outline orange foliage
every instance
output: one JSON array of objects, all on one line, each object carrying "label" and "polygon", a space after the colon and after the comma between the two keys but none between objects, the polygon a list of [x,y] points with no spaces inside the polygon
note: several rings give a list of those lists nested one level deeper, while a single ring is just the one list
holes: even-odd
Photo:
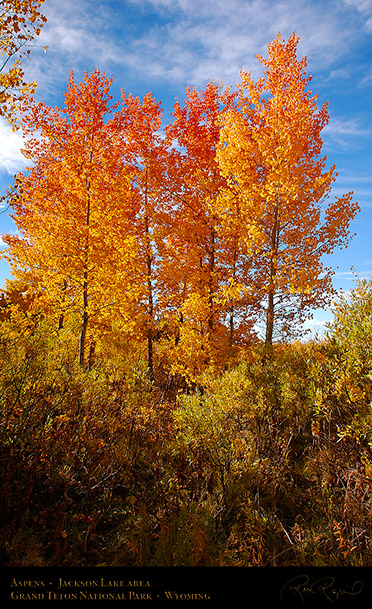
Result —
[{"label": "orange foliage", "polygon": [[220,119],[222,114],[234,104],[234,93],[210,81],[202,92],[187,87],[183,108],[178,101],[174,107],[172,123],[167,127],[167,135],[175,146],[169,170],[169,179],[174,199],[174,212],[172,218],[172,232],[165,255],[165,262],[169,269],[169,282],[168,292],[178,313],[179,325],[179,339],[176,358],[181,357],[181,368],[189,366],[194,369],[201,369],[208,363],[213,363],[216,348],[223,338],[224,344],[228,343],[228,327],[225,322],[240,292],[235,283],[233,270],[236,250],[235,240],[220,222],[217,203],[222,188],[229,188],[216,160],[216,150],[220,136]]},{"label": "orange foliage", "polygon": [[122,131],[124,155],[130,170],[132,188],[137,200],[138,208],[133,227],[138,244],[133,280],[138,290],[138,301],[132,314],[137,326],[137,334],[146,338],[148,366],[151,380],[153,377],[153,343],[156,321],[162,313],[161,298],[158,287],[161,280],[162,270],[159,256],[164,238],[167,236],[167,220],[169,208],[169,196],[165,188],[168,153],[167,145],[160,133],[163,112],[160,103],[157,103],[150,93],[144,96],[142,102],[131,95],[127,97],[123,91],[121,96],[123,105],[122,112],[124,119]]},{"label": "orange foliage", "polygon": [[76,314],[79,319],[79,359],[83,364],[88,325],[101,330],[109,325],[112,315],[125,316],[125,306],[128,301],[129,270],[136,251],[135,236],[131,230],[131,224],[135,210],[135,200],[131,195],[128,172],[124,163],[120,142],[123,116],[113,106],[109,106],[111,81],[98,71],[89,76],[85,74],[83,83],[76,84],[71,73],[64,109],[50,108],[27,97],[23,104],[23,127],[26,138],[25,156],[35,164],[27,172],[18,174],[12,198],[13,216],[19,231],[17,236],[8,235],[3,238],[10,248],[6,254],[14,276],[28,284],[47,302],[53,302],[58,314]]},{"label": "orange foliage", "polygon": [[263,77],[254,83],[249,72],[241,72],[237,104],[224,115],[221,141],[218,150],[218,158],[222,172],[229,184],[221,199],[221,212],[226,215],[236,215],[239,208],[239,226],[240,240],[246,243],[247,280],[254,286],[257,307],[264,303],[263,314],[266,330],[266,344],[272,344],[276,324],[282,322],[282,328],[290,333],[290,326],[298,312],[301,316],[306,309],[324,305],[331,292],[331,271],[323,266],[322,255],[331,253],[335,247],[348,244],[348,225],[359,209],[349,193],[328,205],[323,215],[322,206],[327,199],[336,176],[335,167],[325,170],[326,158],[320,156],[322,145],[321,132],[329,120],[326,103],[318,110],[317,99],[306,88],[311,78],[305,76],[306,58],[298,60],[296,54],[299,38],[293,34],[286,43],[279,34],[275,41],[268,45],[269,58],[258,58],[266,69]]},{"label": "orange foliage", "polygon": [[188,86],[183,106],[175,102],[172,121],[162,134],[163,111],[150,92],[141,100],[123,92],[119,103],[109,106],[111,80],[97,70],[77,85],[71,73],[64,109],[50,108],[26,95],[22,105],[26,156],[34,165],[17,177],[10,197],[20,235],[3,238],[9,247],[6,255],[15,278],[30,288],[53,311],[60,327],[69,318],[75,333],[79,333],[79,361],[83,364],[86,343],[115,330],[116,336],[129,335],[146,344],[149,375],[154,379],[154,359],[165,356],[169,370],[195,380],[201,373],[235,353],[233,346],[253,341],[257,321],[265,323],[265,343],[270,346],[277,336],[291,336],[310,309],[326,305],[332,293],[331,270],[324,266],[323,256],[348,243],[350,223],[359,208],[351,193],[327,202],[337,175],[334,166],[326,170],[326,157],[321,156],[322,144],[321,133],[329,119],[326,103],[319,110],[316,96],[307,90],[306,59],[297,59],[298,38],[293,34],[286,43],[280,36],[268,46],[269,59],[259,58],[265,69],[264,76],[255,83],[249,73],[243,72],[236,92],[210,81],[202,92]]}]

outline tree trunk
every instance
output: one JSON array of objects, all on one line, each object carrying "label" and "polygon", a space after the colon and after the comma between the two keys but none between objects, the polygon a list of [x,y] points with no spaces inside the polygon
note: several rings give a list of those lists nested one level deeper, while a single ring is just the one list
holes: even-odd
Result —
[{"label": "tree trunk", "polygon": [[146,258],[146,267],[147,289],[149,323],[147,331],[147,349],[148,367],[150,382],[154,381],[153,349],[153,336],[154,314],[153,288],[152,277],[152,260],[153,262],[151,240],[148,210],[148,192],[147,173],[146,175],[145,198],[145,216],[144,220],[145,236]]},{"label": "tree trunk", "polygon": [[147,331],[147,344],[148,366],[150,381],[153,382],[154,378],[153,355],[153,323],[154,309],[153,302],[152,269],[152,261],[151,256],[149,252],[147,252],[147,276],[148,298],[148,309],[150,320],[149,325]]},{"label": "tree trunk", "polygon": [[[235,310],[234,305],[230,308],[229,315],[229,347],[232,347],[234,342],[234,320]],[[234,248],[233,259],[233,274],[232,276],[235,283],[236,275],[237,250],[235,246]]]},{"label": "tree trunk", "polygon": [[275,297],[275,280],[277,272],[277,259],[278,249],[279,233],[278,210],[278,201],[276,201],[274,211],[274,222],[271,235],[271,246],[270,269],[269,287],[268,296],[268,304],[266,316],[266,326],[265,347],[272,346],[273,339],[275,312],[274,295]]},{"label": "tree trunk", "polygon": [[82,322],[79,343],[79,364],[84,367],[85,355],[85,351],[86,337],[89,317],[88,314],[88,271],[85,267],[83,278],[83,299]]},{"label": "tree trunk", "polygon": [[[83,368],[85,359],[85,352],[86,338],[89,318],[88,311],[88,297],[89,275],[88,271],[89,257],[89,240],[90,218],[91,210],[90,187],[90,181],[88,177],[86,179],[87,202],[86,211],[86,220],[85,224],[86,232],[83,256],[84,263],[83,270],[83,292],[82,297],[83,301],[82,314],[82,321],[79,344],[79,363]],[[91,149],[89,160],[91,163],[93,154]]]},{"label": "tree trunk", "polygon": [[208,323],[209,333],[212,334],[214,324],[213,320],[214,310],[214,282],[215,260],[215,242],[216,238],[215,231],[212,227],[211,232],[211,245],[209,253],[209,262],[208,293],[209,312],[208,319]]},{"label": "tree trunk", "polygon": [[274,320],[274,291],[270,288],[268,296],[268,306],[266,318],[266,327],[265,346],[272,345],[273,340]]},{"label": "tree trunk", "polygon": [[[60,312],[58,327],[58,331],[62,330],[63,329],[64,321],[64,315],[63,308],[61,314]],[[62,294],[63,296],[66,292],[67,288],[67,282],[68,281],[64,280],[62,288]]]}]

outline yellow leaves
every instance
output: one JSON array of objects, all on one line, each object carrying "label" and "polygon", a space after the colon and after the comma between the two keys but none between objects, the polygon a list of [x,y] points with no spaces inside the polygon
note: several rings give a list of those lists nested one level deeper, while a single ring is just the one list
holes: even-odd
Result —
[{"label": "yellow leaves", "polygon": [[216,305],[223,307],[230,306],[235,301],[240,300],[245,289],[243,285],[235,281],[234,278],[230,277],[227,284],[221,285],[216,295],[215,300]]},{"label": "yellow leaves", "polygon": [[193,293],[187,298],[182,305],[181,309],[183,321],[179,329],[179,338],[178,343],[174,350],[173,360],[171,366],[173,373],[183,375],[191,382],[196,382],[207,366],[213,363],[211,359],[212,354],[210,336],[206,329],[208,326],[208,319],[209,307],[207,298],[197,293]]},{"label": "yellow leaves", "polygon": [[299,38],[293,34],[286,43],[280,35],[269,46],[269,59],[258,58],[266,68],[264,77],[254,83],[250,74],[242,71],[236,105],[223,116],[221,134],[216,156],[227,185],[222,187],[218,197],[218,212],[230,234],[235,230],[235,241],[245,248],[246,266],[254,280],[258,300],[271,292],[271,299],[282,293],[299,299],[301,312],[305,303],[321,303],[331,283],[318,279],[321,268],[320,260],[323,253],[331,253],[335,247],[346,244],[349,238],[347,227],[359,208],[352,202],[350,194],[340,198],[325,211],[326,221],[321,225],[323,197],[328,196],[334,177],[334,167],[324,173],[325,159],[319,158],[322,146],[321,131],[328,121],[327,103],[318,110],[315,97],[305,90],[309,80],[305,75],[306,59],[298,60],[296,54]]},{"label": "yellow leaves", "polygon": [[[27,83],[23,82],[24,73],[20,66],[23,53],[30,54],[28,43],[38,36],[47,19],[38,11],[45,0],[26,0],[22,3],[17,0],[2,0],[0,10],[0,44],[1,54],[5,59],[0,70],[0,115],[5,116],[14,129],[16,128],[16,114],[22,95],[26,92],[34,92],[37,83]],[[7,61],[15,56],[12,64]]]},{"label": "yellow leaves", "polygon": [[[122,153],[120,115],[110,116],[96,133],[93,141],[83,137],[89,127],[92,113],[102,117],[109,113],[106,103],[110,80],[96,71],[89,78],[86,74],[83,83],[75,85],[71,76],[65,110],[51,109],[28,98],[23,102],[29,129],[27,144],[28,155],[34,164],[29,173],[18,175],[14,191],[14,217],[20,232],[28,238],[9,241],[9,250],[15,275],[21,277],[26,273],[32,276],[32,283],[46,309],[52,304],[63,309],[65,322],[84,306],[86,319],[94,326],[104,329],[113,315],[119,315],[122,310],[126,311],[126,320],[130,320],[128,309],[132,296],[129,279],[138,246],[131,222],[136,210]],[[32,136],[40,128],[44,130],[44,140],[38,140]]]},{"label": "yellow leaves", "polygon": [[264,77],[254,82],[250,74],[243,71],[236,95],[210,82],[202,92],[188,87],[184,104],[175,103],[172,122],[161,136],[162,108],[149,93],[142,100],[122,92],[121,103],[110,106],[112,81],[97,70],[76,84],[71,72],[64,109],[53,109],[34,102],[28,94],[23,100],[24,132],[27,140],[25,155],[33,163],[27,175],[20,175],[13,194],[16,221],[23,239],[9,241],[9,253],[17,277],[27,279],[42,295],[45,308],[53,301],[74,319],[83,317],[93,333],[105,337],[122,329],[126,336],[136,335],[138,342],[147,341],[148,357],[160,352],[165,357],[166,339],[173,370],[195,381],[207,369],[216,367],[216,351],[230,348],[239,340],[251,340],[255,322],[264,319],[268,327],[282,318],[284,327],[308,307],[323,303],[330,288],[330,273],[318,279],[323,270],[320,256],[349,241],[348,225],[357,208],[349,193],[322,211],[323,198],[328,196],[335,177],[334,168],[324,172],[325,159],[319,158],[322,145],[320,133],[328,118],[327,106],[317,109],[315,97],[306,92],[305,61],[296,59],[298,38],[293,35],[287,43],[280,36],[269,47],[269,59],[260,59],[266,68]]},{"label": "yellow leaves", "polygon": [[367,478],[372,479],[372,463],[368,458],[368,457],[364,455],[361,457],[361,461],[364,467],[365,474]]}]

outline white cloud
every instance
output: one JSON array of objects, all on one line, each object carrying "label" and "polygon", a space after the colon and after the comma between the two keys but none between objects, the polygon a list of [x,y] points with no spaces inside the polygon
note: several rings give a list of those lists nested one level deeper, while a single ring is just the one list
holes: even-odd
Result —
[{"label": "white cloud", "polygon": [[335,278],[341,278],[349,280],[355,280],[355,272],[351,271],[338,271],[340,272],[335,272],[334,275]]},{"label": "white cloud", "polygon": [[[132,4],[145,10],[150,8],[170,17],[161,29],[155,27],[138,40],[138,47],[145,51],[150,39],[152,48],[158,48],[158,56],[152,58],[161,64],[164,59],[173,57],[173,62],[183,66],[188,76],[188,80],[197,81],[211,77],[226,80],[227,84],[234,84],[240,68],[256,66],[255,53],[266,53],[266,45],[277,35],[278,29],[286,39],[294,30],[301,38],[301,52],[309,56],[310,63],[319,69],[330,65],[350,49],[350,42],[357,33],[350,22],[345,23],[345,15],[339,11],[337,3],[329,2],[320,3],[303,0],[290,0],[274,2],[267,0],[212,0],[130,0]],[[188,52],[192,54],[195,63],[190,67]],[[197,51],[197,46],[203,49],[202,54]]]},{"label": "white cloud", "polygon": [[353,8],[360,14],[364,21],[364,26],[367,31],[370,32],[372,31],[372,0],[344,0],[345,4]]},{"label": "white cloud", "polygon": [[47,55],[34,53],[27,70],[39,83],[38,95],[43,96],[67,80],[67,70],[100,68],[124,72],[123,77],[133,77],[148,81],[152,88],[154,81],[201,85],[211,78],[233,85],[239,80],[239,69],[252,69],[254,77],[262,70],[255,54],[267,54],[267,44],[276,37],[279,29],[286,39],[295,31],[301,38],[299,53],[309,57],[309,70],[331,70],[336,60],[348,54],[360,32],[353,20],[347,20],[347,16],[355,13],[365,15],[369,5],[367,1],[345,0],[340,11],[338,1],[312,2],[308,0],[213,0],[122,0],[113,4],[99,0],[93,3],[87,0],[48,0],[43,9],[48,19],[37,44],[50,46]]},{"label": "white cloud", "polygon": [[323,132],[327,132],[327,134],[336,135],[349,135],[353,136],[370,135],[370,129],[366,129],[365,127],[361,127],[360,122],[355,117],[350,119],[332,119],[329,124],[325,127]]},{"label": "white cloud", "polygon": [[361,12],[362,13],[372,13],[372,0],[344,0],[345,4],[353,7],[357,9],[357,11]]},{"label": "white cloud", "polygon": [[[110,26],[114,27],[115,23],[114,15],[107,3],[97,2],[93,3],[88,0],[81,0],[77,2],[73,0],[48,0],[41,9],[47,18],[47,22],[44,26],[28,61],[23,66],[28,80],[35,80],[38,84],[36,96],[44,101],[47,97],[54,95],[59,98],[66,88],[69,70],[80,71],[84,69],[91,71],[97,68],[105,69],[108,62],[118,56],[118,49],[110,31]],[[44,53],[45,45],[49,49]]]},{"label": "white cloud", "polygon": [[363,138],[371,136],[372,131],[370,127],[366,128],[365,122],[357,117],[348,118],[344,117],[341,118],[331,117],[330,122],[323,128],[323,141],[328,148],[339,150],[348,150],[352,148],[355,149],[356,143],[356,139],[362,140]]},{"label": "white cloud", "polygon": [[0,170],[12,176],[26,166],[25,160],[21,152],[21,148],[23,147],[23,140],[19,131],[13,133],[5,118],[0,118],[0,139],[1,143],[0,152]]}]

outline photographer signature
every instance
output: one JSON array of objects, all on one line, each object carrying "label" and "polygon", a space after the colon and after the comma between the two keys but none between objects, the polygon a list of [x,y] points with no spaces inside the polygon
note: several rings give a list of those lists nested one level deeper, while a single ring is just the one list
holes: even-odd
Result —
[{"label": "photographer signature", "polygon": [[280,598],[293,594],[304,602],[306,596],[315,595],[319,595],[323,596],[330,601],[336,601],[345,596],[357,596],[363,591],[363,582],[359,580],[354,582],[351,586],[340,588],[336,586],[335,578],[331,577],[324,577],[311,581],[309,576],[305,575],[300,575],[287,582],[280,591]]}]

